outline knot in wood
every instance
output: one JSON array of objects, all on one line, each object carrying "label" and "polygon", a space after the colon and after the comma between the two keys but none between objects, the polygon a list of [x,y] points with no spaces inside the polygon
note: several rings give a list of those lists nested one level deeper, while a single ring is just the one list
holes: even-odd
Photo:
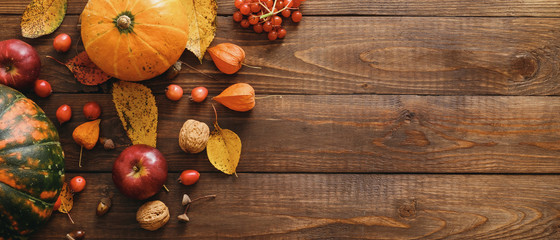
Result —
[{"label": "knot in wood", "polygon": [[400,115],[401,120],[409,124],[416,115],[415,113],[405,109],[401,113],[401,117]]},{"label": "knot in wood", "polygon": [[412,200],[412,201],[405,203],[399,207],[398,212],[400,217],[403,218],[412,218],[416,216],[416,200]]},{"label": "knot in wood", "polygon": [[523,81],[531,78],[535,76],[537,72],[539,67],[538,60],[531,54],[518,54],[513,60],[511,64],[512,76],[514,81]]}]

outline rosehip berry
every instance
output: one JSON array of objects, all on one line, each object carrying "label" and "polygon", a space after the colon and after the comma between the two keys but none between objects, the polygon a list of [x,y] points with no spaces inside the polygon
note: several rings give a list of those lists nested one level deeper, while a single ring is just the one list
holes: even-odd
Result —
[{"label": "rosehip berry", "polygon": [[171,84],[166,88],[165,93],[168,99],[174,101],[178,101],[183,95],[183,90],[179,85],[173,84]]},{"label": "rosehip berry", "polygon": [[77,176],[73,178],[72,178],[70,182],[70,186],[71,190],[75,193],[77,193],[82,192],[86,185],[86,180],[81,176]]},{"label": "rosehip berry", "polygon": [[184,185],[192,185],[196,183],[199,180],[200,174],[198,171],[194,170],[186,170],[182,172],[178,180],[178,181]]},{"label": "rosehip berry", "polygon": [[47,97],[51,95],[52,91],[51,85],[46,81],[44,80],[36,80],[35,82],[34,89],[35,93],[40,97]]}]

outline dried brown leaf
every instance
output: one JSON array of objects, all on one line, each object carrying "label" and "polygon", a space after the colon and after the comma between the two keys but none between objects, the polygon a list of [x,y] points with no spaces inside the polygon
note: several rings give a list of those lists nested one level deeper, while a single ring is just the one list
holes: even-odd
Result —
[{"label": "dried brown leaf", "polygon": [[186,48],[193,53],[202,61],[204,55],[206,50],[213,40],[215,35],[216,29],[217,3],[216,0],[182,0],[182,1],[191,20],[188,27],[189,31],[189,35]]},{"label": "dried brown leaf", "polygon": [[112,77],[104,72],[93,63],[90,59],[85,51],[83,51],[73,58],[64,63],[50,56],[46,56],[56,61],[61,64],[65,65],[73,74],[77,80],[81,83],[85,85],[98,85],[105,82]]},{"label": "dried brown leaf", "polygon": [[149,88],[141,84],[123,81],[120,81],[113,84],[113,101],[117,110],[118,115],[128,136],[131,140],[133,144],[145,144],[156,148],[157,133],[158,111],[154,96]]},{"label": "dried brown leaf", "polygon": [[28,38],[35,38],[52,33],[59,27],[65,17],[67,6],[67,0],[33,0],[26,8],[22,16],[21,25],[22,36]]}]

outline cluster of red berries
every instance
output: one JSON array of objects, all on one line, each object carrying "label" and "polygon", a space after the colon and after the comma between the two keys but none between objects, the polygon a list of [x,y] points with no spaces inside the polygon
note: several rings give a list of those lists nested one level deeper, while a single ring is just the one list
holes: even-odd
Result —
[{"label": "cluster of red berries", "polygon": [[268,32],[268,39],[272,41],[286,36],[287,32],[282,26],[283,18],[286,20],[291,19],[292,22],[300,22],[302,18],[302,14],[299,8],[300,8],[301,3],[306,0],[235,0],[234,4],[238,10],[233,15],[233,20],[240,23],[243,28],[247,28],[252,27],[253,31],[257,33]]}]

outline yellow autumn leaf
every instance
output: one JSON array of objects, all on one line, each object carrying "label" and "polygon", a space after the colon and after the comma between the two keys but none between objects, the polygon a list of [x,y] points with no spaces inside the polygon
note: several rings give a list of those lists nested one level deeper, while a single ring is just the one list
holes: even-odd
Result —
[{"label": "yellow autumn leaf", "polygon": [[141,84],[123,81],[120,81],[113,84],[113,100],[119,117],[128,136],[131,140],[133,144],[145,144],[156,148],[157,133],[158,113],[155,98],[150,89]]},{"label": "yellow autumn leaf", "polygon": [[69,213],[72,210],[73,206],[73,194],[70,189],[66,182],[63,183],[62,189],[60,194],[61,204],[58,210],[59,212],[67,214],[71,222],[74,223],[74,222]]},{"label": "yellow autumn leaf", "polygon": [[240,157],[242,144],[240,139],[238,135],[234,132],[228,129],[222,129],[215,121],[214,126],[215,128],[212,132],[207,143],[207,154],[210,162],[219,170],[227,174],[231,175],[236,173],[236,169],[238,165]]},{"label": "yellow autumn leaf", "polygon": [[202,61],[204,55],[208,47],[214,39],[216,28],[217,4],[216,0],[182,0],[182,1],[191,20],[188,27],[189,31],[188,41],[186,48],[193,53]]},{"label": "yellow autumn leaf", "polygon": [[26,8],[22,16],[21,23],[21,29],[23,37],[30,38],[35,38],[52,33],[60,26],[65,16],[67,8],[67,0],[33,0]]}]

